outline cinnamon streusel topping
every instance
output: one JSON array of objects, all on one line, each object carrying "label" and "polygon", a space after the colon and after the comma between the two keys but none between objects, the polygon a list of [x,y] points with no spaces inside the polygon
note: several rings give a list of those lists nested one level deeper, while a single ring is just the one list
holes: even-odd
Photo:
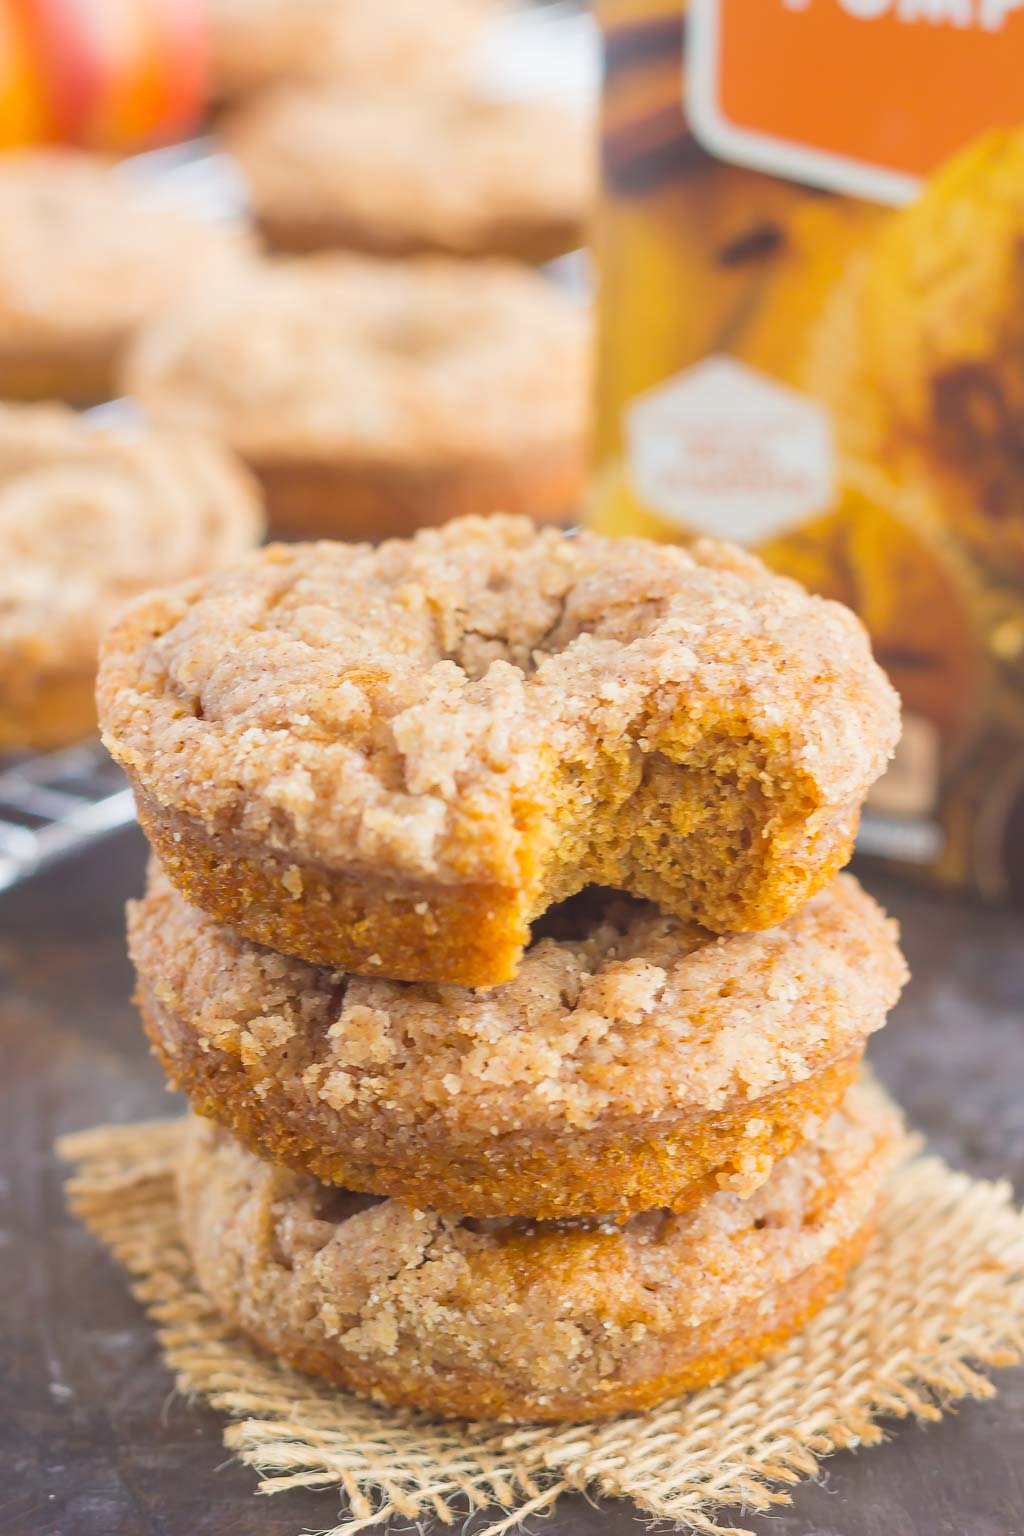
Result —
[{"label": "cinnamon streusel topping", "polygon": [[172,1082],[261,1156],[336,1184],[473,1215],[590,1216],[667,1206],[684,1210],[718,1187],[749,1194],[767,1179],[775,1162],[817,1131],[853,1080],[868,1035],[883,1023],[906,975],[892,926],[852,880],[842,878],[777,928],[720,939],[631,899],[596,891],[548,914],[514,979],[484,994],[459,987],[355,977],[311,966],[252,943],[187,904],[154,865],[145,899],[129,908],[129,933],[143,1021]]},{"label": "cinnamon streusel topping", "polygon": [[221,272],[232,271],[246,246],[238,234],[190,219],[161,200],[157,192],[97,157],[79,151],[48,149],[9,151],[0,156],[0,355],[27,348],[124,340],[135,325],[195,281],[199,273],[205,283]]}]

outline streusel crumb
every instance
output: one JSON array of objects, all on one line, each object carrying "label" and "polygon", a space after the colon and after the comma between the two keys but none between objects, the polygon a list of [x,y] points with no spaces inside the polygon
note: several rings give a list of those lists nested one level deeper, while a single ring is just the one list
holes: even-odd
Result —
[{"label": "streusel crumb", "polygon": [[244,282],[200,298],[151,326],[129,359],[125,382],[158,419],[215,431],[252,459],[331,457],[367,450],[415,461],[452,453],[481,454],[510,444],[527,453],[569,430],[582,431],[587,370],[587,327],[578,309],[544,278],[504,262],[483,263],[471,267],[437,258],[393,266],[351,256],[329,256],[252,265]]}]

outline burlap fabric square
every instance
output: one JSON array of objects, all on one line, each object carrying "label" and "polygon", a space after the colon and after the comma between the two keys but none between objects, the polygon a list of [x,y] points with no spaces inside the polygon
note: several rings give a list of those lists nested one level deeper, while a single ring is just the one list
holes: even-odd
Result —
[{"label": "burlap fabric square", "polygon": [[877,1237],[845,1289],[799,1337],[772,1358],[718,1385],[651,1411],[605,1422],[519,1428],[440,1421],[405,1411],[381,1409],[322,1385],[261,1355],[226,1327],[197,1288],[177,1225],[172,1173],[180,1123],[162,1122],[85,1132],[64,1138],[57,1149],[77,1167],[68,1185],[70,1206],[133,1275],[136,1294],[157,1325],[164,1356],[182,1391],[200,1393],[232,1419],[225,1443],[260,1474],[261,1492],[336,1486],[349,1512],[330,1536],[346,1536],[395,1516],[454,1524],[476,1509],[494,1513],[482,1536],[497,1536],[573,1489],[630,1499],[643,1515],[718,1536],[744,1536],[723,1511],[762,1510],[787,1501],[786,1487],[815,1472],[819,1459],[835,1449],[876,1443],[880,1415],[934,1419],[957,1398],[991,1396],[995,1389],[978,1368],[1013,1364],[1024,1354],[1024,1215],[1014,1209],[1007,1185],[972,1180],[928,1156],[907,1161],[892,1180]]}]

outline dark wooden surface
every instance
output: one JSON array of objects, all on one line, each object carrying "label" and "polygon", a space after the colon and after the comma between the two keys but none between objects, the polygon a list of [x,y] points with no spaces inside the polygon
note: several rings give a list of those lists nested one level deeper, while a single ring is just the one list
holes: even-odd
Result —
[{"label": "dark wooden surface", "polygon": [[[60,1170],[50,1150],[56,1134],[108,1120],[125,1121],[173,1109],[133,1016],[122,932],[122,903],[139,885],[144,855],[134,830],[0,898],[0,1175],[0,1536],[290,1536],[331,1526],[340,1511],[336,1492],[255,1498],[253,1474],[231,1463],[221,1445],[219,1415],[175,1396],[155,1349],[152,1333],[117,1269],[63,1211]],[[879,892],[901,919],[915,979],[904,1002],[872,1049],[876,1067],[943,1155],[979,1174],[1012,1176],[1024,1195],[1024,941],[1021,914],[979,912],[887,884]],[[970,1404],[935,1427],[896,1425],[886,1446],[829,1460],[820,1479],[797,1488],[791,1509],[749,1522],[759,1536],[1024,1536],[1024,1369],[1000,1373],[1000,1394],[992,1403]],[[624,1536],[641,1528],[628,1506],[594,1507],[581,1498],[565,1501],[549,1523],[532,1527],[551,1536]]]}]

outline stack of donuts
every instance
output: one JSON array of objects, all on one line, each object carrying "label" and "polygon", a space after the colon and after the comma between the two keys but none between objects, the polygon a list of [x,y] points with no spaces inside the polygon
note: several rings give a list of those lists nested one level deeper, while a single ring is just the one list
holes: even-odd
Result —
[{"label": "stack of donuts", "polygon": [[773,1350],[827,1301],[864,1250],[902,1135],[898,1113],[860,1070],[866,1042],[895,1002],[906,975],[893,925],[841,867],[849,856],[863,796],[892,753],[898,706],[856,619],[725,544],[670,547],[537,527],[522,517],[469,517],[380,545],[273,544],[227,569],[136,600],[107,637],[98,693],[106,743],[129,775],[154,856],[145,897],[130,907],[129,928],[143,1021],[170,1078],[192,1102],[178,1178],[182,1228],[200,1284],[229,1321],[270,1352],[363,1396],[455,1415],[558,1420],[644,1407],[717,1378]]}]

